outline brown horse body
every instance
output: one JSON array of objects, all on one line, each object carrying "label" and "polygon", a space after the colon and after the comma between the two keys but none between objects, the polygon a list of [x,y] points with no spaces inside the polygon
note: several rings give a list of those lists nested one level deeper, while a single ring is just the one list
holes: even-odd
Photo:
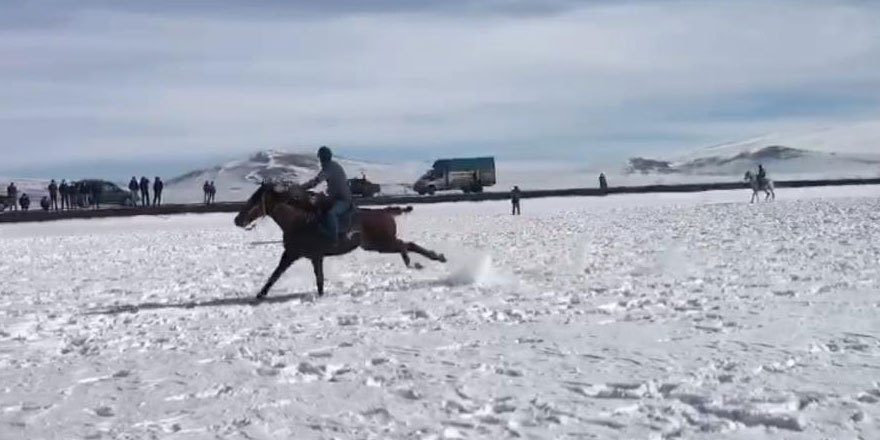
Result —
[{"label": "brown horse body", "polygon": [[283,231],[284,252],[277,267],[256,297],[263,298],[282,274],[298,259],[305,258],[312,262],[319,296],[324,294],[323,258],[330,256],[344,255],[360,247],[365,250],[383,253],[397,253],[401,255],[406,266],[410,267],[411,263],[408,252],[415,252],[437,262],[445,262],[445,256],[423,248],[411,242],[405,242],[397,238],[396,216],[412,211],[411,207],[403,208],[393,207],[377,209],[358,208],[353,216],[352,235],[340,240],[335,244],[322,235],[318,227],[320,219],[326,208],[326,199],[307,192],[296,186],[280,188],[264,183],[258,189],[235,218],[236,226],[247,227],[260,218],[268,215]]}]

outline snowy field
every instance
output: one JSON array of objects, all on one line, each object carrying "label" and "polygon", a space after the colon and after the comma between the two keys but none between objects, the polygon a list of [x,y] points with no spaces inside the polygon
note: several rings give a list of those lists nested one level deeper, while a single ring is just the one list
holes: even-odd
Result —
[{"label": "snowy field", "polygon": [[309,263],[298,262],[278,283],[266,303],[254,307],[248,303],[275,266],[281,251],[277,226],[266,221],[249,233],[233,227],[231,214],[147,217],[0,226],[0,439],[282,439],[440,439],[444,438],[623,439],[878,439],[880,433],[880,187],[779,190],[777,203],[748,205],[748,191],[525,200],[521,218],[508,215],[508,203],[425,205],[400,221],[402,236],[448,254],[449,265],[428,263],[423,271],[406,270],[398,257],[357,252],[327,261],[328,295],[313,301],[314,282]]}]

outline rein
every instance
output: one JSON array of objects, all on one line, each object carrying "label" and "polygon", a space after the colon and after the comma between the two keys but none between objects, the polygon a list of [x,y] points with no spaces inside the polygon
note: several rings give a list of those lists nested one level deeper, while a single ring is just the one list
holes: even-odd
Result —
[{"label": "rein", "polygon": [[[278,203],[284,203],[290,205],[298,211],[306,224],[313,224],[319,221],[321,214],[297,205],[296,203],[286,202],[276,202],[276,207]],[[271,216],[271,212],[268,212],[268,205],[266,192],[261,195],[260,202],[260,208],[262,212],[262,215],[249,225],[245,227],[245,230],[249,231],[255,228],[259,220],[266,217]]]},{"label": "rein", "polygon": [[258,221],[270,214],[267,211],[267,207],[266,196],[265,191],[261,196],[260,203],[260,207],[262,215],[259,217],[249,225],[244,228],[247,231],[253,230],[256,226]]}]

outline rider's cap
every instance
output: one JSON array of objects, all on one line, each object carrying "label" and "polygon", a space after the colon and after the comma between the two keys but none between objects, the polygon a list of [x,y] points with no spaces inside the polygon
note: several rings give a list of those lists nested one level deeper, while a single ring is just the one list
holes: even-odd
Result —
[{"label": "rider's cap", "polygon": [[322,161],[328,161],[332,159],[332,152],[329,148],[325,146],[321,146],[318,150],[317,154],[319,159]]}]

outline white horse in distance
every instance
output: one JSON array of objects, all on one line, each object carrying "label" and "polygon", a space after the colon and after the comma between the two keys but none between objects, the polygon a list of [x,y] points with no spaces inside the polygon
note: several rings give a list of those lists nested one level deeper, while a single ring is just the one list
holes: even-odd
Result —
[{"label": "white horse in distance", "polygon": [[753,192],[750,203],[753,203],[759,199],[759,191],[765,191],[765,201],[775,200],[774,182],[770,179],[765,179],[763,186],[758,182],[757,174],[750,171],[745,172],[744,180],[748,182]]}]

